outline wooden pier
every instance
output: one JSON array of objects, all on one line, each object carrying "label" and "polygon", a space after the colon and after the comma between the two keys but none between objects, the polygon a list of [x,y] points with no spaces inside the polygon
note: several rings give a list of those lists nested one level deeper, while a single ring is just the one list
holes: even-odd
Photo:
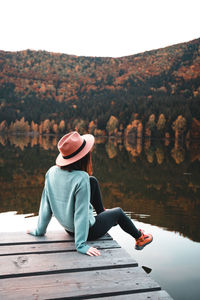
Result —
[{"label": "wooden pier", "polygon": [[156,282],[147,275],[143,269],[139,267],[137,262],[108,235],[96,241],[87,243],[101,250],[101,256],[95,257],[91,257],[79,253],[75,250],[73,238],[63,231],[49,232],[43,237],[34,237],[25,233],[0,233],[0,300],[15,299],[25,300],[32,299],[94,299],[98,298],[103,299],[130,300],[157,299],[168,300],[172,299]]}]

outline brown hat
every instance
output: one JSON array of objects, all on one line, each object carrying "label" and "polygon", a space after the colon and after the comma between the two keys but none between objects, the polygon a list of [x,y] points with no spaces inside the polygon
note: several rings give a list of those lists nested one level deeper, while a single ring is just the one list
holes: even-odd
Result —
[{"label": "brown hat", "polygon": [[60,153],[57,158],[55,163],[59,166],[66,166],[75,162],[79,160],[85,156],[88,152],[90,152],[94,144],[94,136],[90,134],[86,134],[81,136],[78,132],[74,131],[69,133],[65,135],[59,140],[58,145],[58,149]]}]

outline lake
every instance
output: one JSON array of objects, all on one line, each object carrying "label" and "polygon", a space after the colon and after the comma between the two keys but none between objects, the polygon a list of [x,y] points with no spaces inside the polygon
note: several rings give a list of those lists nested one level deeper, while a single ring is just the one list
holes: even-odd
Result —
[{"label": "lake", "polygon": [[[199,299],[200,289],[200,230],[199,226],[200,216],[200,141],[185,142],[181,145],[177,145],[172,141],[133,140],[130,136],[129,140],[105,138],[97,138],[95,147],[93,151],[93,162],[94,174],[99,180],[104,201],[104,206],[108,208],[119,206],[125,210],[137,227],[153,234],[154,238],[153,243],[139,252],[134,249],[134,240],[117,226],[111,229],[110,233],[118,242],[161,286],[175,299]],[[53,136],[34,136],[13,135],[9,136],[0,136],[0,180],[1,184],[0,197],[0,232],[7,231],[25,230],[31,226],[35,226],[45,174],[49,167],[53,165],[58,152],[56,147],[59,137]],[[61,228],[53,218],[49,228]]]}]

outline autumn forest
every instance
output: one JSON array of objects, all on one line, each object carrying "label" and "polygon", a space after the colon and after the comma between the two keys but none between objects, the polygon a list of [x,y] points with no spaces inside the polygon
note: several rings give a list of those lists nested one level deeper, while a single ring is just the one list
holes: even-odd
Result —
[{"label": "autumn forest", "polygon": [[88,132],[92,133],[96,136],[123,136],[134,135],[139,138],[145,136],[163,138],[175,138],[184,137],[191,139],[200,137],[200,39],[189,42],[121,58],[97,57],[81,57],[70,55],[29,50],[17,52],[8,52],[0,51],[0,132],[30,132],[37,134],[61,133],[76,129],[81,133]]}]

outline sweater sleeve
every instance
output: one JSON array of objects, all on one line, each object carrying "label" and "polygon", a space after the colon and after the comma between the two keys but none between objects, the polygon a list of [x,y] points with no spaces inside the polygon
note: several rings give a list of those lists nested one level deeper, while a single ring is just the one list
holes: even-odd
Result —
[{"label": "sweater sleeve", "polygon": [[78,252],[85,254],[88,250],[90,248],[87,244],[86,246],[86,241],[88,236],[89,228],[89,210],[90,196],[90,192],[89,177],[85,174],[86,176],[83,177],[76,190],[75,197],[75,211],[74,215],[75,237],[75,245]]},{"label": "sweater sleeve", "polygon": [[52,215],[52,213],[49,202],[46,190],[46,188],[44,187],[41,199],[40,207],[39,212],[39,214],[37,228],[29,233],[32,235],[37,236],[41,236],[45,234],[46,233],[46,229],[51,219]]}]

